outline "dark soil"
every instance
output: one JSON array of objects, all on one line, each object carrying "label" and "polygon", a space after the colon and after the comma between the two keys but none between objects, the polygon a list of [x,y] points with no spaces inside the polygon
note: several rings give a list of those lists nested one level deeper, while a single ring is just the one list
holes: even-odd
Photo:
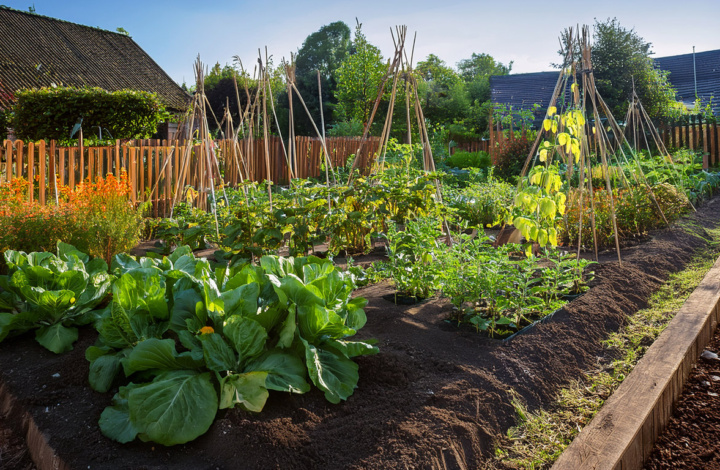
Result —
[{"label": "dark soil", "polygon": [[682,269],[696,251],[707,244],[706,228],[720,224],[720,200],[713,200],[685,221],[685,230],[675,227],[653,233],[650,242],[624,250],[622,267],[613,252],[603,254],[590,290],[544,322],[508,341],[494,340],[446,323],[452,307],[446,300],[434,298],[415,305],[396,305],[382,298],[393,290],[386,282],[369,286],[356,293],[367,298],[368,323],[358,336],[379,339],[380,355],[359,358],[360,382],[353,396],[340,405],[331,405],[316,389],[305,395],[290,395],[272,392],[264,411],[258,415],[236,410],[222,411],[206,435],[193,442],[171,448],[140,442],[122,445],[103,437],[96,424],[104,407],[110,404],[112,394],[94,393],[87,384],[87,365],[83,351],[95,341],[95,333],[89,329],[82,331],[74,350],[59,357],[45,350],[30,335],[0,344],[0,381],[4,381],[26,410],[30,411],[60,457],[73,469],[366,469],[482,468],[492,459],[494,443],[517,420],[509,395],[514,390],[532,409],[552,403],[558,390],[593,367],[606,352],[600,342],[623,325],[627,316],[645,307],[650,296],[671,273]]},{"label": "dark soil", "polygon": [[[680,399],[664,433],[660,436],[646,465],[646,470],[674,469],[687,470],[695,469],[714,470],[720,469],[720,361],[701,358],[691,372]],[[720,329],[717,329],[713,339],[706,349],[717,354],[720,353]]]},{"label": "dark soil", "polygon": [[10,427],[10,423],[6,422],[6,416],[0,414],[0,469],[36,470],[30,457],[25,441],[20,434]]}]

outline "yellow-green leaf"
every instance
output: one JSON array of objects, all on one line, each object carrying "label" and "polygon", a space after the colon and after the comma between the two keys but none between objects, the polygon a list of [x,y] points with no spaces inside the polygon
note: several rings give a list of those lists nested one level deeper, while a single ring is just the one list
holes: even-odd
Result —
[{"label": "yellow-green leaf", "polygon": [[540,247],[545,247],[543,246],[547,245],[548,239],[548,235],[546,230],[541,228],[538,232],[537,240]]}]

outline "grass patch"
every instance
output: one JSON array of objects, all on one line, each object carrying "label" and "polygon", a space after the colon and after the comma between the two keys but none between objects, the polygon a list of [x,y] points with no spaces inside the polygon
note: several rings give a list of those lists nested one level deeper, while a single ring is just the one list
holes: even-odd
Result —
[{"label": "grass patch", "polygon": [[715,262],[719,253],[720,228],[706,230],[711,236],[708,245],[695,256],[682,272],[671,274],[667,282],[650,298],[648,307],[627,318],[627,323],[619,332],[611,334],[604,344],[608,351],[607,357],[616,358],[606,363],[599,362],[595,370],[586,373],[584,377],[561,390],[555,403],[547,410],[541,409],[530,413],[517,394],[511,393],[511,401],[518,416],[518,425],[508,430],[506,438],[496,446],[496,466],[503,468],[548,469],[579,432],[599,410],[606,399],[613,393],[668,324]]}]

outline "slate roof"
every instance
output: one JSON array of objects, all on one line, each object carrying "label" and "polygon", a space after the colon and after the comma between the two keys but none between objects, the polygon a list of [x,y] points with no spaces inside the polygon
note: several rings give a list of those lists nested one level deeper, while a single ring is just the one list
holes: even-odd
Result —
[{"label": "slate roof", "polygon": [[110,91],[126,89],[155,92],[168,109],[176,111],[185,111],[190,99],[189,95],[166,74],[159,65],[128,36],[121,34],[0,6],[0,109],[5,109],[12,104],[12,93],[19,89],[52,86],[95,86]]},{"label": "slate roof", "polygon": [[[535,126],[543,119],[557,82],[560,71],[552,71],[550,72],[542,72],[504,75],[502,76],[490,76],[491,99],[494,104],[503,104],[515,110],[531,110],[535,102],[541,106],[535,114]],[[570,100],[569,84],[568,82],[565,99]]]},{"label": "slate roof", "polygon": [[[697,94],[703,105],[708,103],[713,96],[712,106],[716,116],[720,116],[720,49],[702,52],[696,52],[695,57],[695,71],[697,75]],[[695,76],[693,66],[693,53],[664,57],[654,59],[655,67],[671,72],[668,77],[670,82],[677,91],[676,98],[685,103],[693,103],[695,99]]]},{"label": "slate roof", "polygon": [[[518,110],[530,109],[534,103],[540,104],[542,111],[546,109],[553,92],[560,71],[532,73],[518,74],[490,77],[491,97],[493,103],[506,105]],[[711,51],[695,53],[695,64],[697,76],[697,92],[703,104],[709,102],[710,97],[714,97],[712,101],[713,109],[716,116],[720,116],[720,49]],[[676,99],[691,105],[695,98],[695,88],[693,70],[693,53],[654,59],[655,66],[662,70],[666,70],[670,72],[668,79],[677,92]]]}]

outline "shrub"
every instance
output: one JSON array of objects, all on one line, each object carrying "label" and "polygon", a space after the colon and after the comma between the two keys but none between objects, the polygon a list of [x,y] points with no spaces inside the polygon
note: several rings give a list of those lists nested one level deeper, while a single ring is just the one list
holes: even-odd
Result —
[{"label": "shrub", "polygon": [[0,138],[5,139],[7,134],[6,130],[10,125],[10,119],[11,117],[8,111],[0,110]]},{"label": "shrub", "polygon": [[104,258],[109,264],[115,254],[128,251],[139,242],[139,233],[142,222],[142,211],[135,208],[128,198],[131,188],[127,174],[123,171],[119,180],[109,173],[105,179],[100,178],[94,183],[84,182],[77,186],[74,191],[69,191],[68,203],[74,209],[73,214],[74,221],[73,232],[70,243],[93,256]]},{"label": "shrub", "polygon": [[474,152],[470,152],[462,150],[458,150],[446,159],[446,164],[452,168],[487,168],[491,166],[491,162],[490,155],[486,152],[482,151]]},{"label": "shrub", "polygon": [[[620,241],[645,234],[650,230],[662,227],[665,223],[658,209],[659,206],[668,222],[672,223],[691,208],[686,196],[671,185],[663,183],[651,187],[657,203],[653,202],[647,187],[643,186],[632,188],[612,190]],[[610,202],[607,191],[602,189],[594,189],[595,222],[598,246],[600,249],[612,246],[614,241]],[[579,221],[579,190],[574,190],[569,195],[567,205],[567,217],[561,238],[566,243],[577,244]],[[589,191],[584,194],[583,213],[582,244],[587,247],[592,246],[593,235],[590,220],[591,210],[589,202]]]},{"label": "shrub", "polygon": [[364,127],[362,122],[356,119],[354,119],[347,121],[341,121],[332,126],[328,131],[328,136],[332,137],[355,136],[362,136],[364,131]]},{"label": "shrub", "polygon": [[11,249],[28,252],[37,251],[53,251],[58,241],[72,244],[81,251],[96,257],[101,257],[109,262],[115,254],[128,250],[138,243],[142,212],[133,207],[128,198],[130,187],[124,171],[119,180],[111,174],[93,183],[85,182],[72,189],[66,187],[58,188],[62,198],[57,205],[42,205],[36,202],[29,202],[27,191],[28,183],[22,178],[0,185],[0,251]]},{"label": "shrub", "polygon": [[16,101],[12,123],[17,137],[24,140],[54,139],[59,140],[69,138],[73,127],[80,117],[83,117],[83,128],[87,134],[101,127],[108,130],[114,139],[148,137],[156,132],[158,123],[166,116],[165,110],[156,95],[148,92],[127,90],[110,92],[97,88],[86,88],[58,87],[21,90],[16,93]]},{"label": "shrub", "polygon": [[71,221],[67,205],[45,205],[29,202],[27,192],[29,186],[27,181],[21,177],[0,185],[0,251],[11,249],[28,252],[37,251],[54,251],[57,240],[68,240],[72,232]]},{"label": "shrub", "polygon": [[497,159],[495,165],[495,174],[509,182],[515,182],[520,174],[523,166],[526,160],[531,146],[531,141],[524,135],[511,141],[507,141],[497,152]]},{"label": "shrub", "polygon": [[466,220],[472,226],[487,226],[495,223],[502,217],[504,209],[512,205],[516,187],[490,176],[487,181],[471,184],[454,194],[448,194],[447,201],[448,205],[457,210],[457,214],[462,220]]}]

